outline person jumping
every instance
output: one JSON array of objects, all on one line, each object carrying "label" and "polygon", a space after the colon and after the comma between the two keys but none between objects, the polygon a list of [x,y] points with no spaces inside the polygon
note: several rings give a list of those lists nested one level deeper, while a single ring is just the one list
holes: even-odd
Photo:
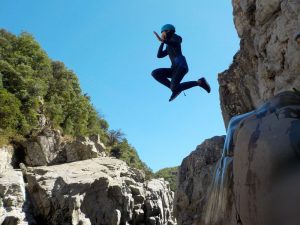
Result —
[{"label": "person jumping", "polygon": [[[161,43],[158,50],[157,57],[162,58],[168,55],[172,63],[171,68],[164,68],[156,69],[152,72],[152,76],[159,82],[169,88],[173,92],[169,100],[170,101],[174,100],[182,91],[189,89],[193,87],[199,86],[204,89],[210,94],[211,89],[208,83],[204,77],[201,78],[197,81],[181,82],[183,78],[188,72],[188,66],[185,58],[182,54],[181,47],[182,38],[179,35],[175,34],[175,27],[170,24],[165,24],[161,29],[161,37],[154,31],[154,33],[157,38]],[[166,44],[166,48],[164,51],[164,44]]]}]

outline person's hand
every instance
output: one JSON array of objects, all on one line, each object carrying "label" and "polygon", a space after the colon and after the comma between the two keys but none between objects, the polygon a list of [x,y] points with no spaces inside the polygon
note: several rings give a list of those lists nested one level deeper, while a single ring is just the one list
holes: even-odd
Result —
[{"label": "person's hand", "polygon": [[153,33],[154,33],[157,38],[160,42],[163,42],[164,38],[163,40],[157,33],[157,32],[154,31]]},{"label": "person's hand", "polygon": [[161,39],[164,40],[166,40],[166,32],[163,32],[161,35]]}]

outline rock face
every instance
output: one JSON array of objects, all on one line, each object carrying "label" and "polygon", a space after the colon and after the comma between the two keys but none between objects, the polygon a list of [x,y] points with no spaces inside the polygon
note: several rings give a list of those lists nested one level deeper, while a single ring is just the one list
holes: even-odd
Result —
[{"label": "rock face", "polygon": [[[201,149],[198,154],[193,153],[183,161],[179,175],[179,182],[178,191],[175,203],[176,214],[179,224],[224,225],[280,225],[284,224],[295,225],[300,223],[300,196],[299,192],[300,184],[299,180],[300,170],[300,95],[294,92],[283,92],[272,98],[256,110],[232,118],[229,124],[226,138],[221,158],[218,162],[214,162],[214,175],[209,175],[209,182],[207,182],[207,169],[204,165],[202,160],[208,158],[218,149],[214,145],[207,151],[202,150],[205,144],[198,149]],[[199,176],[193,172],[198,170]],[[221,143],[218,148],[222,148]]]},{"label": "rock face", "polygon": [[42,131],[35,137],[26,141],[25,146],[26,155],[25,160],[27,165],[34,166],[48,165],[49,164],[62,161],[63,156],[61,156],[62,154],[63,148],[61,135],[59,131],[46,128]]},{"label": "rock face", "polygon": [[174,196],[170,190],[168,184],[163,180],[152,180],[144,183],[143,175],[139,172],[131,169],[122,161],[113,158],[104,157],[100,158],[65,164],[45,167],[28,168],[26,176],[28,181],[28,189],[39,215],[49,224],[109,224],[115,225],[120,224],[173,224],[174,222],[172,205]]},{"label": "rock face", "polygon": [[199,224],[210,225],[229,225],[240,224],[234,201],[233,180],[233,171],[234,149],[235,133],[238,126],[241,121],[252,114],[252,112],[248,113],[233,117],[230,121],[228,126],[227,133],[224,145],[222,155],[216,166],[216,169],[211,184],[207,193],[207,201],[205,202],[203,207],[205,208],[204,212]]},{"label": "rock face", "polygon": [[276,225],[285,224],[294,225],[299,224],[300,220],[300,193],[299,195],[300,182],[299,178],[300,174],[300,95],[288,92],[279,95],[269,101],[257,110],[250,116],[242,120],[237,128],[235,136],[234,159],[233,163],[234,185],[234,192],[236,205],[241,221],[243,225]]},{"label": "rock face", "polygon": [[177,219],[178,224],[195,224],[200,223],[203,219],[208,196],[208,192],[209,188],[212,183],[213,177],[218,160],[220,159],[224,143],[224,136],[220,136],[205,141],[197,147],[197,149],[184,159],[180,167],[178,177],[178,185],[174,203],[175,205],[175,211]]},{"label": "rock face", "polygon": [[54,130],[47,128],[45,128],[35,137],[28,140],[24,143],[26,152],[25,160],[27,165],[32,166],[41,166],[59,164],[63,163],[83,160],[100,157],[105,155],[104,151],[106,147],[100,141],[99,135],[94,135],[89,138],[87,137],[79,137],[74,141],[70,142],[64,141],[61,134],[58,130]]},{"label": "rock face", "polygon": [[232,192],[238,220],[240,224],[265,224],[299,224],[299,190],[299,183],[296,177],[299,176],[299,104],[299,97],[295,93],[285,92],[300,87],[300,45],[295,42],[295,35],[300,32],[300,1],[276,0],[232,0],[233,6],[234,21],[238,34],[241,39],[240,50],[235,56],[233,63],[228,70],[219,75],[220,93],[221,104],[224,121],[226,126],[232,117],[238,115],[255,110],[240,120],[235,130],[231,156],[232,162],[227,168],[232,167]]},{"label": "rock face", "polygon": [[272,98],[256,110],[239,116],[233,117],[229,124],[228,131],[221,159],[217,167],[213,184],[208,193],[207,209],[204,216],[204,221],[200,224],[209,225],[231,225],[235,224],[250,225],[266,225],[299,224],[300,218],[299,190],[300,183],[298,178],[300,174],[300,138],[300,95],[293,92],[284,92]]},{"label": "rock face", "polygon": [[2,174],[8,169],[12,169],[14,150],[13,146],[5,146],[0,148],[0,174]]},{"label": "rock face", "polygon": [[31,203],[26,202],[27,198],[25,193],[25,184],[23,178],[22,171],[13,169],[14,159],[15,152],[13,146],[6,146],[1,148],[0,149],[0,224],[7,225],[16,225],[18,224],[27,225],[29,221],[34,222],[34,220],[27,215],[29,212],[28,205]]},{"label": "rock face", "polygon": [[18,155],[13,146],[7,146],[0,149],[0,224],[7,225],[34,225],[38,224],[53,225],[61,224],[88,225],[110,225],[129,224],[172,225],[176,223],[173,215],[173,204],[174,194],[170,189],[169,183],[161,179],[155,179],[145,182],[145,174],[141,171],[133,168],[129,168],[125,162],[114,158],[104,157],[105,146],[101,143],[98,135],[87,137],[79,137],[72,141],[66,141],[58,131],[45,128],[34,138],[29,139],[24,143],[25,151],[18,150]]},{"label": "rock face", "polygon": [[25,185],[23,180],[22,171],[15,171],[11,169],[7,169],[0,177],[0,224],[10,224],[14,225],[21,224],[28,224],[25,218],[26,216],[24,211],[25,199]]},{"label": "rock face", "polygon": [[219,75],[220,93],[221,107],[226,127],[231,117],[251,111],[278,93],[300,87],[300,78],[299,74],[300,68],[300,46],[294,40],[295,34],[300,32],[300,1],[278,0],[233,0],[233,11],[235,24],[238,34],[241,39],[240,50],[235,56],[232,64],[229,69]]},{"label": "rock face", "polygon": [[84,137],[78,137],[74,142],[66,144],[65,148],[66,160],[68,162],[72,162],[89,159],[96,158],[101,156],[105,156],[105,151],[104,153],[105,148],[104,144],[100,142],[100,140],[99,136],[93,136],[92,138]]}]

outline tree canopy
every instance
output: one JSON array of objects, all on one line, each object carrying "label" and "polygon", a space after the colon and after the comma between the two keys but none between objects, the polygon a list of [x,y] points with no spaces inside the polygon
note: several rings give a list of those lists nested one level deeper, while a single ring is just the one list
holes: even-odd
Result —
[{"label": "tree canopy", "polygon": [[65,135],[78,136],[87,136],[93,134],[100,134],[101,139],[107,147],[109,154],[125,161],[131,166],[140,169],[144,170],[148,177],[152,176],[151,170],[139,157],[136,150],[129,144],[120,130],[109,130],[109,123],[102,117],[101,117],[92,104],[88,95],[83,93],[80,87],[79,81],[75,73],[69,69],[61,62],[51,60],[31,34],[24,32],[17,36],[1,28],[0,33],[0,145],[16,137],[25,136],[29,135],[33,130],[39,128],[41,115],[47,118],[47,126],[61,130]]},{"label": "tree canopy", "polygon": [[178,167],[173,167],[171,168],[165,168],[160,170],[155,173],[155,177],[158,178],[163,178],[169,182],[170,183],[170,187],[172,191],[175,191],[177,187],[177,181]]}]

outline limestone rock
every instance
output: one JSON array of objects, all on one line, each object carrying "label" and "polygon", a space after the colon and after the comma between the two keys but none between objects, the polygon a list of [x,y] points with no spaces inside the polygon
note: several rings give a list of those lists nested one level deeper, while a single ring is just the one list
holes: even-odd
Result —
[{"label": "limestone rock", "polygon": [[279,93],[300,87],[300,78],[299,74],[300,70],[300,46],[294,40],[295,34],[300,32],[300,1],[274,0],[232,0],[233,8],[234,20],[237,31],[241,39],[239,52],[235,56],[232,64],[229,69],[219,75],[220,93],[220,97],[223,116],[226,127],[230,119],[234,116],[248,112],[253,110],[272,97]]},{"label": "limestone rock", "polygon": [[220,159],[216,165],[215,171],[210,185],[207,191],[206,196],[206,200],[203,205],[203,209],[202,216],[198,220],[198,224],[209,225],[235,225],[238,221],[236,209],[234,204],[233,183],[233,171],[234,149],[234,139],[236,130],[242,120],[251,115],[252,115],[252,111],[248,113],[233,117],[230,121],[227,129],[227,133],[223,149],[222,155]]},{"label": "limestone rock", "polygon": [[234,224],[251,225],[278,225],[287,224],[294,225],[299,224],[300,218],[299,190],[300,184],[298,177],[300,173],[299,155],[300,149],[300,95],[293,92],[283,92],[272,98],[256,110],[239,116],[233,117],[229,124],[228,131],[221,159],[217,166],[213,182],[208,195],[208,206],[205,212],[205,220],[199,224],[208,225],[230,225]]},{"label": "limestone rock", "polygon": [[105,146],[101,141],[100,139],[100,135],[98,134],[94,134],[96,135],[91,135],[89,136],[90,142],[91,140],[94,144],[97,150],[97,151],[101,153],[105,151],[106,147]]},{"label": "limestone rock", "polygon": [[35,137],[28,140],[24,143],[26,154],[25,161],[28,166],[42,166],[58,164],[83,160],[105,156],[105,146],[101,143],[98,135],[94,135],[89,138],[87,137],[79,137],[75,140],[71,142],[65,141],[59,131],[47,128],[45,128]]},{"label": "limestone rock", "polygon": [[6,171],[8,169],[12,169],[14,151],[13,146],[4,146],[0,148],[0,175]]},{"label": "limestone rock", "polygon": [[104,148],[102,148],[101,144],[97,142],[91,141],[89,138],[85,137],[78,137],[74,142],[66,144],[65,148],[66,156],[66,160],[67,162],[71,162],[83,160],[100,157],[100,156],[104,156],[105,154],[103,155]]},{"label": "limestone rock", "polygon": [[208,195],[209,186],[211,185],[216,165],[221,156],[222,149],[224,144],[224,136],[220,136],[204,141],[202,144],[198,146],[196,150],[183,160],[179,170],[178,181],[178,185],[174,203],[175,207],[175,212],[178,224],[196,224],[203,220],[204,212],[207,201]]},{"label": "limestone rock", "polygon": [[32,166],[39,166],[53,164],[51,163],[63,161],[62,157],[63,151],[62,141],[60,132],[56,130],[52,130],[48,128],[46,128],[41,132],[34,138],[29,140],[24,143],[25,147],[26,155],[25,160],[27,165]]},{"label": "limestone rock", "polygon": [[158,219],[155,219],[159,221],[160,222],[156,222],[162,224],[172,223],[176,220],[173,216],[173,206],[174,194],[170,189],[169,183],[167,182],[163,179],[153,179],[151,180],[146,182],[145,187],[146,185],[146,194],[145,207],[144,205],[147,221],[145,222],[150,222],[150,218],[153,217]]},{"label": "limestone rock", "polygon": [[168,187],[168,183],[163,180],[152,180],[145,184],[141,183],[141,174],[135,174],[136,171],[128,167],[125,162],[114,158],[103,157],[65,164],[51,166],[27,168],[28,189],[39,215],[50,224],[91,224],[95,225],[100,224],[145,224],[150,220],[146,203],[147,201],[152,206],[151,210],[157,206],[157,210],[155,215],[157,219],[156,224],[166,224],[170,221],[174,221],[172,214],[172,207],[173,195]]},{"label": "limestone rock", "polygon": [[235,140],[233,171],[234,175],[234,190],[237,209],[243,225],[280,225],[285,224],[294,225],[299,224],[300,218],[300,196],[299,192],[300,184],[299,178],[300,172],[300,96],[290,92],[280,94],[273,98],[253,113],[253,115],[246,117],[239,125],[236,131]]},{"label": "limestone rock", "polygon": [[8,169],[0,175],[0,224],[10,224],[15,225],[19,224],[26,225],[29,223],[26,220],[26,215],[24,211],[25,209],[25,185],[23,179],[22,173],[20,171],[16,171],[12,169]]}]

